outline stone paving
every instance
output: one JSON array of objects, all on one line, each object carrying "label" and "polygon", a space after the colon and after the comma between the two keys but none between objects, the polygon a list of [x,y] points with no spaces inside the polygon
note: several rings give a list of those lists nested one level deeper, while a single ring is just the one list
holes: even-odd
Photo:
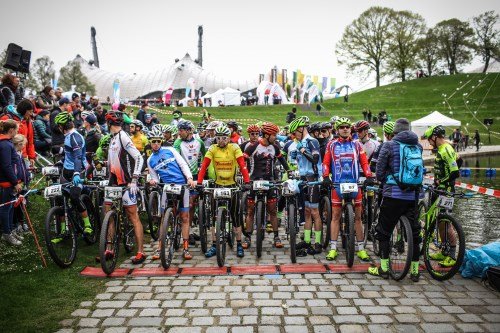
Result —
[{"label": "stone paving", "polygon": [[[458,275],[449,281],[441,282],[433,280],[426,272],[417,284],[407,278],[399,282],[382,279],[359,273],[341,274],[327,273],[322,274],[249,275],[237,276],[191,276],[143,277],[111,279],[106,283],[107,289],[92,300],[84,302],[72,313],[72,317],[61,322],[60,332],[228,332],[284,332],[289,333],[316,332],[500,332],[500,294],[489,290],[476,280],[467,280]],[[290,264],[286,240],[284,249],[275,249],[270,246],[270,238],[268,234],[265,245],[265,252],[260,260],[256,260],[253,250],[246,252],[245,258],[237,258],[234,253],[228,253],[227,265]],[[205,259],[197,248],[192,248],[194,259],[190,261],[182,261],[179,250],[172,265],[180,267],[216,266],[215,258]],[[324,254],[297,259],[301,263],[328,263]],[[160,263],[148,260],[140,267],[159,267]],[[155,244],[146,245],[146,252],[150,255]],[[120,267],[135,267],[127,259]],[[340,255],[336,263],[345,263],[345,259]]]}]

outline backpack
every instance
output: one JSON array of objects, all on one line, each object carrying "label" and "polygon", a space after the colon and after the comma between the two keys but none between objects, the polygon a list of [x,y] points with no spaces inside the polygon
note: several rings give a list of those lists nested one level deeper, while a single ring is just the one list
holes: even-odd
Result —
[{"label": "backpack", "polygon": [[396,175],[393,170],[392,174],[387,177],[387,184],[398,185],[401,189],[405,190],[407,189],[414,190],[418,188],[422,185],[424,176],[424,166],[421,149],[415,144],[406,144],[396,141],[400,148],[400,164],[399,171]]}]

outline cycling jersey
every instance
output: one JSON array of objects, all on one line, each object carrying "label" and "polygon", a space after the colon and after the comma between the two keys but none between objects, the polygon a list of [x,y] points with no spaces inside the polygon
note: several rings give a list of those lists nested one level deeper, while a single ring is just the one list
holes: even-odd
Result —
[{"label": "cycling jersey", "polygon": [[444,188],[453,188],[455,184],[455,180],[458,176],[457,154],[453,148],[449,143],[445,143],[438,147],[434,165],[434,170],[435,180],[439,180],[439,187]]},{"label": "cycling jersey", "polygon": [[202,159],[206,152],[204,142],[200,139],[191,138],[190,140],[183,140],[179,138],[174,143],[174,148],[177,150],[187,163],[190,169],[192,175],[195,176],[198,174],[200,164]]},{"label": "cycling jersey", "polygon": [[242,137],[235,131],[231,134],[230,138],[231,142],[240,145],[244,141],[243,137]]},{"label": "cycling jersey", "polygon": [[147,136],[142,133],[137,133],[133,135],[132,134],[131,139],[135,147],[141,152],[143,152],[148,142]]},{"label": "cycling jersey", "polygon": [[202,183],[207,169],[212,161],[215,173],[215,184],[224,186],[235,184],[236,164],[239,165],[245,183],[249,183],[249,176],[241,150],[237,144],[229,143],[223,149],[217,145],[210,146],[204,158],[202,165],[198,174],[198,183]]},{"label": "cycling jersey", "polygon": [[134,145],[131,139],[124,131],[120,130],[118,133],[114,134],[110,142],[108,154],[108,165],[111,179],[110,180],[110,185],[116,183],[119,185],[124,185],[130,183],[133,176],[139,177],[143,164],[143,159],[140,153]]},{"label": "cycling jersey", "polygon": [[312,155],[318,155],[319,158],[317,163],[315,165],[310,161],[306,158],[305,154],[301,153],[300,150],[297,150],[297,161],[298,165],[299,175],[303,177],[319,177],[321,173],[322,164],[321,163],[320,149],[318,141],[312,137],[308,134],[299,142],[305,150],[305,153]]},{"label": "cycling jersey", "polygon": [[379,146],[381,144],[377,141],[372,139],[370,139],[365,142],[361,142],[363,141],[359,140],[366,154],[367,160],[370,162],[373,155]]},{"label": "cycling jersey", "polygon": [[275,180],[276,178],[275,161],[277,158],[287,171],[288,167],[286,161],[281,152],[277,144],[271,144],[267,146],[263,145],[260,139],[259,142],[251,143],[247,146],[244,153],[245,157],[249,158],[254,163],[251,163],[250,176],[251,180]]},{"label": "cycling jersey", "polygon": [[287,155],[287,161],[290,167],[296,170],[297,166],[296,153],[296,149],[297,141],[293,140],[290,140],[286,142],[284,147],[283,150]]},{"label": "cycling jersey", "polygon": [[72,129],[65,134],[64,145],[64,150],[65,154],[63,167],[67,170],[72,171],[75,173],[79,173],[85,170],[88,166],[88,164],[85,157],[86,153],[85,141],[82,135],[75,130],[76,129]]},{"label": "cycling jersey", "polygon": [[323,176],[326,177],[330,174],[332,174],[332,183],[356,183],[360,176],[360,170],[361,168],[367,177],[371,177],[371,173],[369,167],[367,158],[360,142],[358,141],[353,141],[351,137],[346,139],[340,138],[331,142],[327,147],[323,163]]},{"label": "cycling jersey", "polygon": [[187,179],[192,179],[193,177],[188,165],[179,153],[172,147],[162,147],[157,151],[152,153],[152,154],[147,161],[148,170],[151,178],[157,182],[177,184],[186,184]]}]

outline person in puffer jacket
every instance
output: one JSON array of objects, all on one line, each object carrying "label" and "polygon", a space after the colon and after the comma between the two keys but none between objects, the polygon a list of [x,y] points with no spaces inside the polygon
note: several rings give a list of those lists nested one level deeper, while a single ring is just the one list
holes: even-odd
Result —
[{"label": "person in puffer jacket", "polygon": [[49,120],[50,112],[46,110],[42,110],[37,116],[33,124],[34,128],[34,133],[35,147],[36,151],[40,153],[45,155],[50,150],[51,136],[50,132]]},{"label": "person in puffer jacket", "polygon": [[398,174],[400,167],[400,143],[418,145],[422,152],[422,148],[418,142],[418,135],[411,131],[408,119],[402,118],[395,121],[394,132],[395,136],[392,140],[384,143],[379,154],[376,169],[376,179],[383,183],[383,196],[380,208],[379,223],[377,226],[375,236],[380,242],[381,263],[380,267],[370,267],[368,271],[371,275],[381,276],[387,279],[389,276],[389,241],[395,227],[400,217],[404,215],[407,217],[412,227],[413,237],[413,256],[411,264],[410,275],[411,279],[416,282],[419,278],[418,265],[421,241],[420,236],[421,227],[415,215],[417,195],[414,191],[404,191],[397,185],[391,185],[386,182],[387,176],[391,174]]}]

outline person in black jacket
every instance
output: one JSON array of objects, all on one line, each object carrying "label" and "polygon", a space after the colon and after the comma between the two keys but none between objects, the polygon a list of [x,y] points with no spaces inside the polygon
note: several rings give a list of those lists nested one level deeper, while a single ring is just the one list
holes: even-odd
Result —
[{"label": "person in black jacket", "polygon": [[53,153],[59,152],[59,148],[64,145],[64,135],[60,129],[55,123],[54,120],[57,115],[62,112],[67,112],[67,108],[70,103],[68,98],[61,98],[58,103],[59,107],[55,108],[51,113],[50,118],[50,124],[52,139],[52,149]]},{"label": "person in black jacket", "polygon": [[50,114],[48,110],[43,110],[37,115],[35,120],[33,124],[34,130],[34,139],[35,147],[36,151],[41,153],[45,155],[50,149],[51,140],[52,140],[50,132],[50,127],[49,120]]},{"label": "person in black jacket", "polygon": [[145,104],[142,104],[140,109],[139,110],[137,114],[136,119],[140,121],[144,124],[146,123],[145,120],[145,116],[147,112],[148,105],[144,103]]}]

